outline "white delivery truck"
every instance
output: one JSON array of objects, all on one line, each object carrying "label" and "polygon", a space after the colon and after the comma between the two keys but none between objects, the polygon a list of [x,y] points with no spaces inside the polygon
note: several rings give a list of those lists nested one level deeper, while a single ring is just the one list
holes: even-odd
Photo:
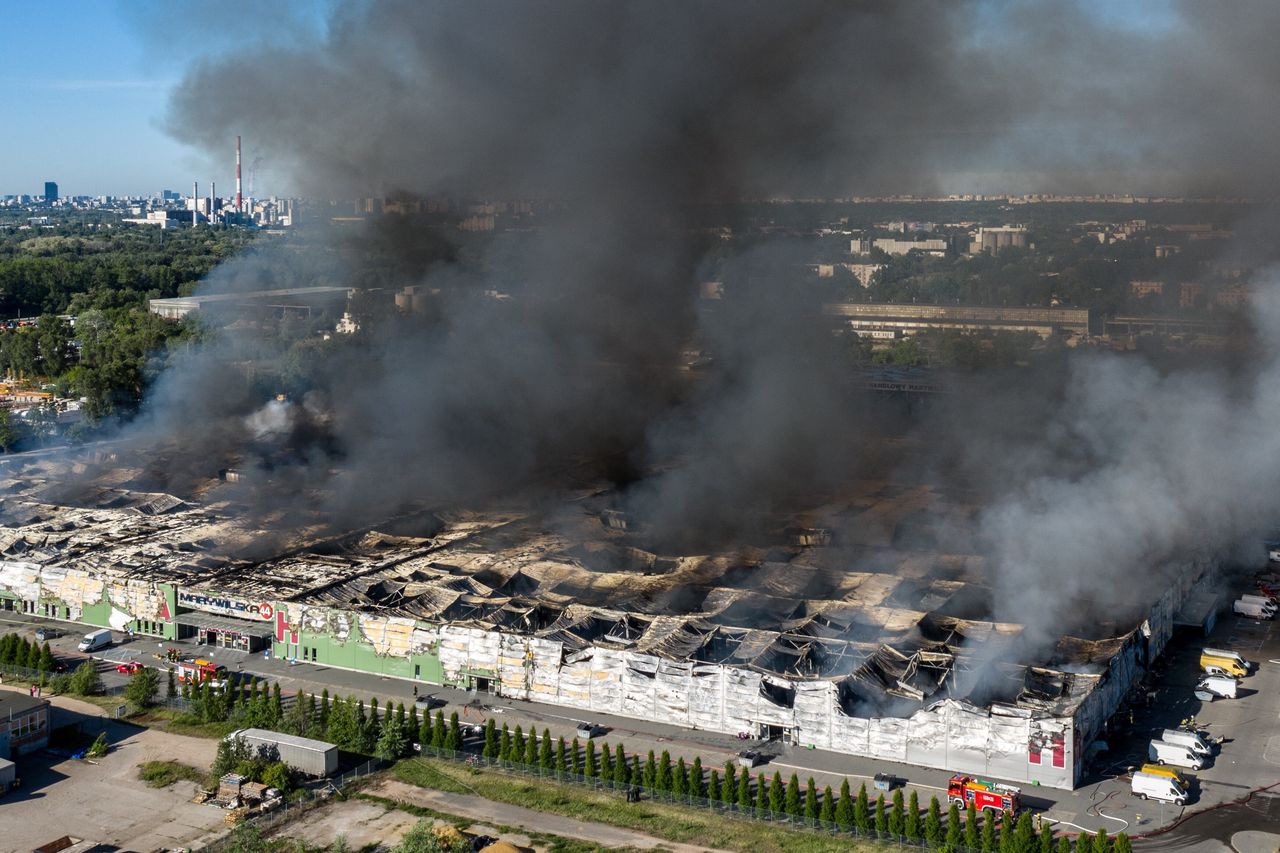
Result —
[{"label": "white delivery truck", "polygon": [[1241,600],[1236,600],[1233,605],[1233,611],[1235,614],[1257,619],[1269,619],[1273,618],[1275,611],[1272,607]]},{"label": "white delivery truck", "polygon": [[1269,596],[1259,595],[1257,594],[1248,593],[1240,595],[1240,600],[1252,603],[1255,603],[1270,607],[1274,610],[1278,607],[1275,599]]},{"label": "white delivery truck", "polygon": [[1237,698],[1238,683],[1236,679],[1228,676],[1210,676],[1204,678],[1197,684],[1196,691],[1208,693],[1220,698]]},{"label": "white delivery truck", "polygon": [[1234,660],[1243,668],[1248,672],[1253,670],[1256,665],[1245,659],[1237,652],[1228,650],[1205,647],[1202,650],[1202,656],[1209,656]]},{"label": "white delivery truck", "polygon": [[1185,804],[1187,797],[1186,791],[1180,786],[1176,780],[1168,777],[1140,771],[1135,771],[1132,777],[1132,793],[1143,800],[1154,799],[1175,804],[1181,806]]},{"label": "white delivery truck", "polygon": [[112,635],[110,630],[104,628],[92,632],[85,635],[77,647],[80,652],[93,652],[108,647],[112,641]]},{"label": "white delivery truck", "polygon": [[1158,764],[1185,767],[1195,770],[1200,770],[1204,763],[1202,758],[1192,752],[1189,748],[1182,744],[1170,743],[1160,740],[1153,740],[1149,743],[1148,754],[1148,759]]},{"label": "white delivery truck", "polygon": [[1161,738],[1164,742],[1184,745],[1198,756],[1207,757],[1212,755],[1213,751],[1209,744],[1197,733],[1184,730],[1166,730],[1161,733]]}]

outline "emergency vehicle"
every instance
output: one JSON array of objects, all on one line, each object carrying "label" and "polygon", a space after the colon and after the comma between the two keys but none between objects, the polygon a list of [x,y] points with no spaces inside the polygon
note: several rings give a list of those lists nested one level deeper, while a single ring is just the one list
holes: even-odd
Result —
[{"label": "emergency vehicle", "polygon": [[949,782],[947,794],[949,802],[954,803],[961,808],[966,807],[972,801],[978,810],[1018,812],[1020,807],[1019,796],[1021,791],[1015,787],[963,775],[954,775]]},{"label": "emergency vehicle", "polygon": [[176,664],[177,677],[179,681],[194,683],[203,683],[220,682],[226,679],[227,672],[226,667],[205,659],[196,659],[187,661],[181,661]]}]

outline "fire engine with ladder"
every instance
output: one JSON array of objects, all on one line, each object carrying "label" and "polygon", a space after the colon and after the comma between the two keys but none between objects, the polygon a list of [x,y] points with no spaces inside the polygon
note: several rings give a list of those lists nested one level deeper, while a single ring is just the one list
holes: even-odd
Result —
[{"label": "fire engine with ladder", "polygon": [[1020,807],[1020,788],[963,775],[955,775],[950,779],[947,792],[948,800],[963,809],[972,801],[978,810],[1018,812]]},{"label": "fire engine with ladder", "polygon": [[219,684],[225,680],[227,672],[226,667],[205,659],[183,660],[176,663],[177,680],[181,682]]}]

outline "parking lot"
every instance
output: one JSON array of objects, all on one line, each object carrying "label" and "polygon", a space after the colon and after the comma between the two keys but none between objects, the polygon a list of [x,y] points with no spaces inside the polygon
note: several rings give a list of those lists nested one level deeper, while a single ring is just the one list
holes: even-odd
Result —
[{"label": "parking lot", "polygon": [[0,824],[5,828],[0,850],[29,850],[67,834],[130,850],[146,851],[190,845],[193,841],[224,831],[222,811],[191,802],[196,784],[182,781],[164,789],[150,789],[138,777],[138,764],[152,760],[175,759],[197,767],[209,767],[215,755],[216,741],[180,736],[106,720],[96,706],[68,698],[53,698],[53,727],[79,723],[92,735],[104,729],[113,747],[106,757],[94,761],[71,759],[41,752],[17,758],[21,787],[0,797]]},{"label": "parking lot", "polygon": [[[1151,706],[1135,711],[1132,724],[1122,719],[1097,767],[1103,777],[1077,791],[1078,797],[1061,799],[1045,816],[1092,827],[1103,825],[1111,832],[1148,833],[1176,823],[1188,815],[1244,799],[1254,792],[1280,783],[1280,664],[1280,632],[1273,621],[1258,621],[1224,613],[1210,639],[1183,637],[1171,645],[1157,666]],[[1129,791],[1128,771],[1147,762],[1147,743],[1167,728],[1176,728],[1182,720],[1193,717],[1211,738],[1226,738],[1212,762],[1199,771],[1180,770],[1189,780],[1190,801],[1185,807],[1140,800]],[[1256,671],[1241,681],[1238,698],[1201,702],[1191,694],[1200,677],[1199,650],[1205,645],[1234,650],[1256,665]]]}]

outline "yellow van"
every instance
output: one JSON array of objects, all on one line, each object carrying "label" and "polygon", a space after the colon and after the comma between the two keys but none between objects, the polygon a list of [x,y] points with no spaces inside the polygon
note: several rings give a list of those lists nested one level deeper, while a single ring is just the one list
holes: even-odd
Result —
[{"label": "yellow van", "polygon": [[1152,763],[1142,765],[1140,769],[1143,773],[1165,777],[1177,782],[1181,787],[1186,788],[1186,781],[1184,777],[1171,767]]},{"label": "yellow van", "polygon": [[1208,670],[1211,666],[1220,669],[1233,677],[1245,677],[1248,673],[1247,669],[1236,659],[1215,656],[1202,653],[1200,660],[1200,666],[1202,670]]}]

